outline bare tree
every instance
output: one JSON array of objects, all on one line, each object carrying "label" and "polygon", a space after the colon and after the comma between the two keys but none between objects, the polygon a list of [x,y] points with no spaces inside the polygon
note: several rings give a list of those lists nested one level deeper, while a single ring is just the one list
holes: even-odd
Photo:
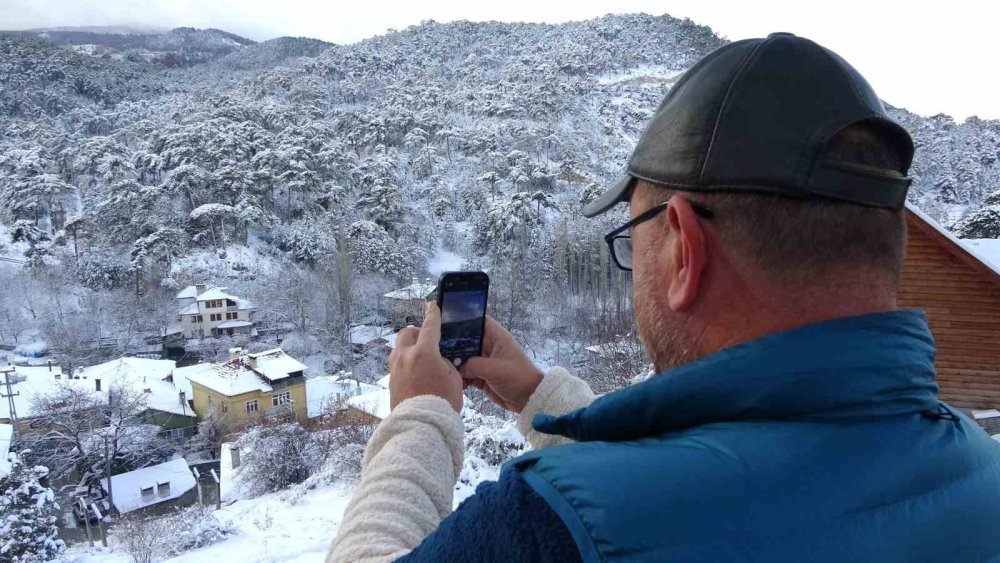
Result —
[{"label": "bare tree", "polygon": [[172,452],[172,446],[158,435],[159,427],[143,423],[148,401],[145,394],[133,388],[117,386],[110,388],[106,396],[96,392],[81,380],[65,381],[49,394],[37,396],[32,403],[32,412],[39,413],[30,420],[37,432],[26,433],[24,441],[32,449],[32,462],[48,466],[54,479],[68,478],[78,475],[86,481],[92,481],[104,472],[109,461],[118,469],[128,470],[160,462]]}]

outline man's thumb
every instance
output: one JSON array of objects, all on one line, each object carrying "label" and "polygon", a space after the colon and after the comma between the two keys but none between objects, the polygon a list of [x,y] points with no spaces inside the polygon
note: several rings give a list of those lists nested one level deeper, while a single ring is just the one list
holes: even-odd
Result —
[{"label": "man's thumb", "polygon": [[481,379],[488,382],[492,379],[492,377],[496,372],[496,359],[489,358],[478,356],[474,356],[467,360],[460,370],[463,377],[469,379]]}]

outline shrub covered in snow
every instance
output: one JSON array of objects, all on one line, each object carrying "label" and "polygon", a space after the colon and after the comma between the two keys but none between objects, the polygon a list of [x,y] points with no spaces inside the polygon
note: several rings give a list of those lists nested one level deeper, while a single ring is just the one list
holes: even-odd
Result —
[{"label": "shrub covered in snow", "polygon": [[242,452],[238,483],[242,491],[249,496],[256,496],[284,489],[292,485],[303,482],[316,467],[315,444],[312,435],[296,423],[289,423],[280,425],[252,427],[237,440],[236,445]]},{"label": "shrub covered in snow", "polygon": [[42,466],[26,467],[18,455],[12,453],[9,458],[11,463],[11,472],[0,480],[0,561],[23,562],[53,560],[66,546],[57,536],[56,518],[54,514],[58,509],[52,489],[41,485],[39,481],[48,475],[48,470]]},{"label": "shrub covered in snow", "polygon": [[465,438],[466,450],[469,455],[477,457],[493,466],[498,466],[522,453],[527,445],[523,437],[510,421],[495,417],[482,414],[470,409],[463,409],[462,416],[466,430]]},{"label": "shrub covered in snow", "polygon": [[215,517],[212,509],[196,503],[165,516],[151,516],[131,513],[123,518],[112,529],[110,538],[112,546],[121,548],[137,563],[147,563],[164,558],[174,557],[187,551],[208,546],[223,540],[237,533],[231,522],[224,522]]}]

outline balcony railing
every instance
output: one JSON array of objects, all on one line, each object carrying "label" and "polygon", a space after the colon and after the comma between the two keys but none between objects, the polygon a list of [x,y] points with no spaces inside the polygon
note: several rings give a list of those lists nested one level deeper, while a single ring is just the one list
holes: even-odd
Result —
[{"label": "balcony railing", "polygon": [[264,412],[265,416],[271,418],[295,417],[294,406],[294,401],[288,401],[288,402],[267,408]]}]

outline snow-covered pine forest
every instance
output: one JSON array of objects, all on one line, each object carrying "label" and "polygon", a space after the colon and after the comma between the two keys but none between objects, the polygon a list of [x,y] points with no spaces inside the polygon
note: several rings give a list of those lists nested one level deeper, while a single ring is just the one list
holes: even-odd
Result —
[{"label": "snow-covered pine forest", "polygon": [[[258,43],[217,30],[175,30],[132,37],[95,32],[0,35],[0,342],[18,354],[46,353],[67,372],[144,349],[177,322],[176,292],[197,282],[221,286],[253,303],[260,340],[242,336],[199,339],[194,348],[201,361],[222,360],[234,345],[257,351],[279,345],[309,366],[310,376],[349,372],[358,381],[372,383],[385,375],[385,353],[352,348],[350,327],[388,325],[378,296],[449,269],[486,269],[492,278],[490,313],[516,334],[539,365],[573,365],[601,392],[621,387],[647,370],[633,334],[627,280],[611,268],[601,236],[624,220],[624,214],[584,221],[578,210],[618,176],[643,126],[673,81],[702,56],[726,42],[707,27],[667,16],[617,15],[562,25],[429,22],[350,45],[332,45],[306,38],[281,38]],[[366,435],[364,427],[333,428],[307,434],[293,425],[228,436],[209,419],[185,452],[216,449],[223,439],[252,442],[264,468],[273,468],[265,454],[300,460],[275,479],[262,477],[217,514],[200,510],[157,523],[123,520],[109,550],[70,549],[70,560],[139,559],[135,553],[203,560],[238,554],[263,560],[320,560],[342,510]],[[893,107],[892,112],[913,134],[918,146],[911,201],[962,237],[1000,238],[1000,122],[972,118],[961,124],[944,115],[924,117]],[[472,390],[467,396],[468,456],[458,501],[522,446],[506,420]],[[585,348],[609,342],[618,347],[613,362]],[[151,546],[164,529],[179,530],[174,544]],[[293,452],[280,449],[290,436],[305,446]],[[127,544],[150,537],[150,546]]]}]

